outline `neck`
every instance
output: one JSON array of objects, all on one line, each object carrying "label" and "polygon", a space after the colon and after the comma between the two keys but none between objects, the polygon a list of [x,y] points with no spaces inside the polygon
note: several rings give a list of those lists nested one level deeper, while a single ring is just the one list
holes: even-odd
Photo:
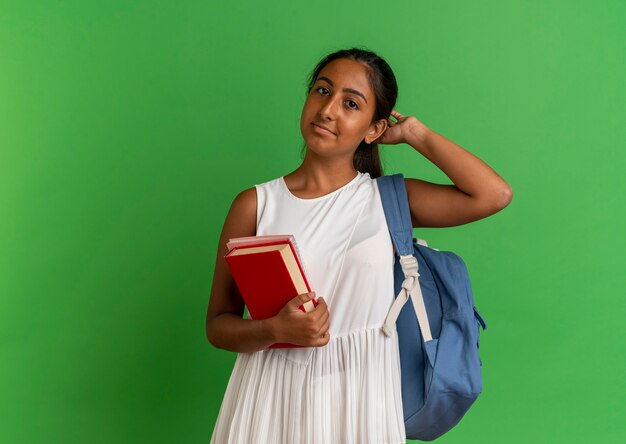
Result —
[{"label": "neck", "polygon": [[299,189],[319,190],[322,191],[335,189],[349,182],[357,176],[358,171],[354,168],[352,158],[325,158],[311,154],[308,150],[301,165],[295,170],[288,175],[293,181]]}]

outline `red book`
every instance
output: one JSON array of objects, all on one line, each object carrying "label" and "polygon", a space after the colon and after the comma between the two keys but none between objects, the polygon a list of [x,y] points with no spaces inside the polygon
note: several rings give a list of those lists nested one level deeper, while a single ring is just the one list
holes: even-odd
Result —
[{"label": "red book", "polygon": [[[224,256],[229,268],[252,319],[267,319],[277,314],[284,306],[288,302],[299,294],[311,292],[309,284],[293,236],[284,236],[256,236],[243,238],[231,239],[227,245],[229,252]],[[299,308],[307,313],[317,305],[314,300],[304,304]],[[275,343],[269,348],[300,347],[299,345],[282,343]]]}]

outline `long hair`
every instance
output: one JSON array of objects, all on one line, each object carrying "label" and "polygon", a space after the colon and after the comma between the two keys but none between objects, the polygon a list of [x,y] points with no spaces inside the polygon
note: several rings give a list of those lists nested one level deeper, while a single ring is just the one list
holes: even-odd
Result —
[{"label": "long hair", "polygon": [[[350,48],[336,51],[328,55],[319,62],[309,76],[307,82],[307,94],[309,94],[321,70],[332,61],[343,58],[365,63],[368,68],[368,77],[372,88],[375,94],[376,106],[372,122],[389,117],[396,103],[398,92],[396,78],[391,68],[383,58],[371,51],[358,48]],[[382,176],[383,172],[378,149],[378,144],[374,143],[368,144],[363,140],[357,148],[353,158],[353,165],[356,170],[362,172],[368,172],[373,179]],[[304,155],[306,144],[302,145],[302,155]]]}]

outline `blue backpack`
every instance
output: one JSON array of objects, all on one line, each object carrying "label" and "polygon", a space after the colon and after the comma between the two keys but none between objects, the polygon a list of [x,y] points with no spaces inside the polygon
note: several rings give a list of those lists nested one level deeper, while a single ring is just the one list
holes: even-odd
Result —
[{"label": "blue backpack", "polygon": [[481,362],[478,352],[479,340],[479,325],[486,329],[485,322],[475,308],[467,269],[462,259],[453,253],[429,248],[424,242],[413,237],[412,225],[404,179],[402,173],[376,178],[387,222],[395,249],[394,277],[396,297],[383,326],[383,332],[390,336],[395,322],[399,337],[402,397],[405,427],[407,438],[428,441],[436,439],[457,424],[482,391]]}]

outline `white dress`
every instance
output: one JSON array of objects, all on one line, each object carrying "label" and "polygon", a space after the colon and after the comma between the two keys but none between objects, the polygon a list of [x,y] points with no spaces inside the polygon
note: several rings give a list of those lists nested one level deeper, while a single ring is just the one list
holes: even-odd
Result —
[{"label": "white dress", "polygon": [[394,298],[393,265],[393,247],[385,219],[376,181],[367,173],[358,172],[357,176],[344,186],[326,195],[310,199],[298,198],[289,191],[282,177],[257,185],[257,235],[294,234],[311,288],[327,302],[330,315],[330,342],[324,347],[269,349],[252,353],[239,353],[230,378],[210,443],[265,444],[396,444],[405,442],[400,382],[400,369],[397,333],[387,338],[380,329]]}]

